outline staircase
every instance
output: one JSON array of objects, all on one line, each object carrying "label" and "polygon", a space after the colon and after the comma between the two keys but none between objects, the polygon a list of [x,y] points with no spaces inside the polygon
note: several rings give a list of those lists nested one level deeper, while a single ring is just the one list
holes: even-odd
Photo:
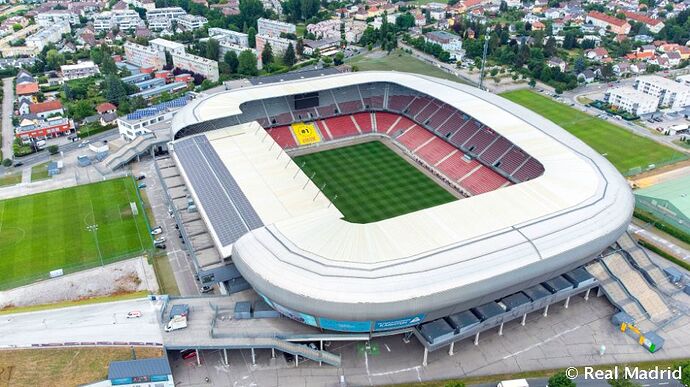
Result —
[{"label": "staircase", "polygon": [[599,281],[602,290],[607,296],[612,304],[613,304],[621,310],[631,316],[637,322],[643,321],[647,318],[646,314],[636,299],[626,292],[625,288],[611,275],[601,261],[596,261],[586,267],[586,270]]},{"label": "staircase", "polygon": [[601,259],[603,263],[613,276],[616,277],[631,296],[638,300],[644,310],[648,313],[650,320],[656,323],[666,320],[672,317],[673,313],[658,293],[651,286],[638,271],[634,269],[621,253],[615,253]]},{"label": "staircase", "polygon": [[652,261],[644,250],[638,246],[629,234],[625,233],[618,241],[619,245],[623,248],[625,252],[635,263],[639,269],[647,273],[656,287],[664,293],[669,294],[673,294],[679,291],[679,289],[672,285],[669,281],[666,275],[659,266]]},{"label": "staircase", "polygon": [[109,155],[104,161],[104,165],[111,170],[114,170],[122,166],[138,156],[148,151],[151,146],[164,142],[167,140],[157,138],[153,135],[149,135],[147,136],[138,136],[132,141],[127,143],[115,152]]}]

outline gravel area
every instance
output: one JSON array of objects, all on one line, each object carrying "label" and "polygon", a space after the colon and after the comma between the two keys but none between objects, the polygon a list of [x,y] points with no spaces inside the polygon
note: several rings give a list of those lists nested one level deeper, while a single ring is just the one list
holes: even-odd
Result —
[{"label": "gravel area", "polygon": [[145,257],[139,257],[83,271],[9,290],[0,292],[0,309],[11,306],[21,306],[36,305],[108,295],[141,291],[158,292],[158,287],[153,267],[148,264]]}]

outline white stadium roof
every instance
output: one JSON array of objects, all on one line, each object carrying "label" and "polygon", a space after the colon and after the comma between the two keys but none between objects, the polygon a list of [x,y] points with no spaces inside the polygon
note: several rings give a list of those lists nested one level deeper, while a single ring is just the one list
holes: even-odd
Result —
[{"label": "white stadium roof", "polygon": [[582,264],[614,242],[626,228],[633,209],[633,198],[627,183],[608,161],[558,126],[528,110],[497,96],[464,85],[429,77],[397,72],[357,72],[232,90],[192,102],[175,116],[173,123],[174,132],[196,123],[242,113],[238,106],[247,101],[368,83],[373,81],[399,84],[444,101],[488,126],[539,161],[546,171],[540,177],[469,198],[367,224],[348,223],[279,147],[255,122],[205,134],[265,226],[252,230],[233,244],[221,245],[213,229],[212,233],[222,253],[233,252],[233,260],[246,279],[261,293],[284,306],[313,315],[352,320],[383,319],[452,308],[458,309],[494,299],[519,286],[529,286]]}]

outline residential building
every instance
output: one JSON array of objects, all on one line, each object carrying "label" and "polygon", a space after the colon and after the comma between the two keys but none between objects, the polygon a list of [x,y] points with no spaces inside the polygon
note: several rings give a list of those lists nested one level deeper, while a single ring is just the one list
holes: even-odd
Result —
[{"label": "residential building", "polygon": [[262,18],[259,18],[257,22],[258,28],[258,34],[265,35],[273,37],[280,37],[281,34],[296,34],[296,25],[279,21]]},{"label": "residential building", "polygon": [[646,26],[649,31],[655,34],[659,33],[665,25],[663,21],[659,19],[650,17],[646,15],[638,13],[627,11],[623,11],[623,13],[628,19],[633,20],[637,22],[642,23]]},{"label": "residential building", "polygon": [[189,71],[201,75],[210,80],[215,82],[219,79],[218,62],[213,60],[186,53],[173,53],[172,56],[174,66],[180,69]]},{"label": "residential building", "polygon": [[450,60],[461,60],[464,55],[464,51],[462,48],[462,40],[460,36],[452,34],[448,32],[442,31],[432,31],[425,34],[425,41],[438,44],[446,51],[450,54]]},{"label": "residential building", "polygon": [[185,96],[171,101],[166,102],[141,109],[117,119],[118,129],[121,137],[126,140],[132,141],[138,136],[145,135],[151,132],[150,127],[154,125],[171,119],[178,110],[186,105],[190,101],[189,97]]},{"label": "residential building", "polygon": [[126,61],[139,67],[154,68],[160,71],[166,64],[165,51],[152,46],[145,46],[127,41],[124,45]]},{"label": "residential building", "polygon": [[183,15],[176,18],[177,26],[187,31],[192,31],[203,27],[208,21],[205,17],[201,16],[191,15]]},{"label": "residential building", "polygon": [[98,114],[114,113],[117,111],[117,107],[113,104],[108,102],[104,102],[96,106],[96,110]]},{"label": "residential building", "polygon": [[92,61],[84,61],[78,63],[74,65],[62,65],[61,68],[62,77],[64,81],[68,81],[76,79],[84,78],[96,75],[100,73],[97,65]]},{"label": "residential building", "polygon": [[134,30],[139,25],[143,23],[143,21],[135,10],[125,9],[123,10],[119,10],[107,11],[94,15],[93,21],[94,29],[97,31],[108,31],[116,27],[121,30]]},{"label": "residential building", "polygon": [[219,41],[220,43],[224,42],[236,45],[242,47],[248,47],[248,35],[244,33],[220,28],[211,27],[208,30],[209,37]]},{"label": "residential building", "polygon": [[268,35],[264,35],[258,34],[255,39],[256,43],[256,51],[261,53],[266,43],[270,43],[272,50],[274,54],[280,54],[284,53],[290,43],[295,44],[293,41],[283,38]]},{"label": "residential building", "polygon": [[48,43],[56,43],[62,40],[62,35],[71,32],[70,23],[62,21],[41,29],[34,34],[26,38],[26,46],[35,48],[41,51]]},{"label": "residential building", "polygon": [[166,7],[162,8],[156,8],[146,11],[146,18],[149,22],[153,19],[160,18],[175,19],[180,16],[187,15],[186,11],[180,7]]},{"label": "residential building", "polygon": [[603,28],[615,34],[628,34],[631,28],[630,24],[624,19],[619,19],[613,16],[607,15],[601,12],[595,11],[590,11],[587,15],[586,22],[593,25],[598,27]]},{"label": "residential building", "polygon": [[608,89],[605,94],[604,100],[615,108],[621,110],[625,111],[638,116],[654,113],[657,109],[658,103],[658,98],[629,87],[618,87],[616,88]]},{"label": "residential building", "polygon": [[547,61],[547,65],[551,68],[558,68],[561,72],[565,72],[567,66],[566,62],[562,59],[558,57],[552,57]]},{"label": "residential building", "polygon": [[639,91],[657,98],[659,107],[668,107],[674,109],[678,109],[690,105],[690,87],[660,76],[654,75],[642,76],[637,78],[635,84],[635,88]]},{"label": "residential building", "polygon": [[688,74],[686,75],[678,76],[676,79],[677,82],[683,85],[690,87],[690,74]]},{"label": "residential building", "polygon": [[164,54],[166,52],[173,54],[181,54],[185,53],[185,46],[180,43],[171,41],[164,39],[158,38],[150,41],[149,42],[150,47],[152,47]]},{"label": "residential building", "polygon": [[344,22],[338,19],[329,19],[314,24],[310,24],[306,26],[308,32],[313,34],[317,39],[332,38],[340,38],[341,34],[341,26]]},{"label": "residential building", "polygon": [[337,38],[333,38],[314,40],[310,40],[306,39],[303,41],[304,53],[308,55],[312,55],[317,48],[322,56],[329,56],[334,55],[339,52],[340,46],[340,39],[338,36]]},{"label": "residential building", "polygon": [[35,120],[24,119],[15,129],[15,136],[25,142],[27,142],[31,139],[42,139],[51,138],[70,133],[74,127],[73,123],[69,119],[61,117],[54,117],[43,120],[33,119]]},{"label": "residential building", "polygon": [[52,11],[42,12],[38,14],[34,17],[36,24],[43,27],[47,27],[56,23],[65,22],[69,23],[71,25],[80,23],[79,14],[69,10],[50,10]]},{"label": "residential building", "polygon": [[29,113],[45,119],[53,115],[64,115],[64,112],[62,104],[59,100],[51,100],[51,101],[29,104]]},{"label": "residential building", "polygon": [[235,52],[238,56],[242,51],[249,50],[257,57],[257,66],[260,70],[262,67],[262,62],[261,64],[260,54],[254,49],[246,47],[241,46],[227,41],[221,41],[219,44],[219,59],[222,60],[227,52],[231,51]]},{"label": "residential building", "polygon": [[144,9],[148,11],[156,8],[155,1],[153,0],[126,0],[127,3],[137,8],[140,8]]}]

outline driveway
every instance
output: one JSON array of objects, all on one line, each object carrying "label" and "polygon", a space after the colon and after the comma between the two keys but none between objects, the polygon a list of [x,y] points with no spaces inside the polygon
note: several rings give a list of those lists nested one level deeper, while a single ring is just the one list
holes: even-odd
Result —
[{"label": "driveway", "polygon": [[3,90],[2,115],[2,153],[3,159],[9,158],[13,159],[12,142],[14,136],[14,132],[12,122],[13,104],[14,96],[13,77],[3,79]]}]

